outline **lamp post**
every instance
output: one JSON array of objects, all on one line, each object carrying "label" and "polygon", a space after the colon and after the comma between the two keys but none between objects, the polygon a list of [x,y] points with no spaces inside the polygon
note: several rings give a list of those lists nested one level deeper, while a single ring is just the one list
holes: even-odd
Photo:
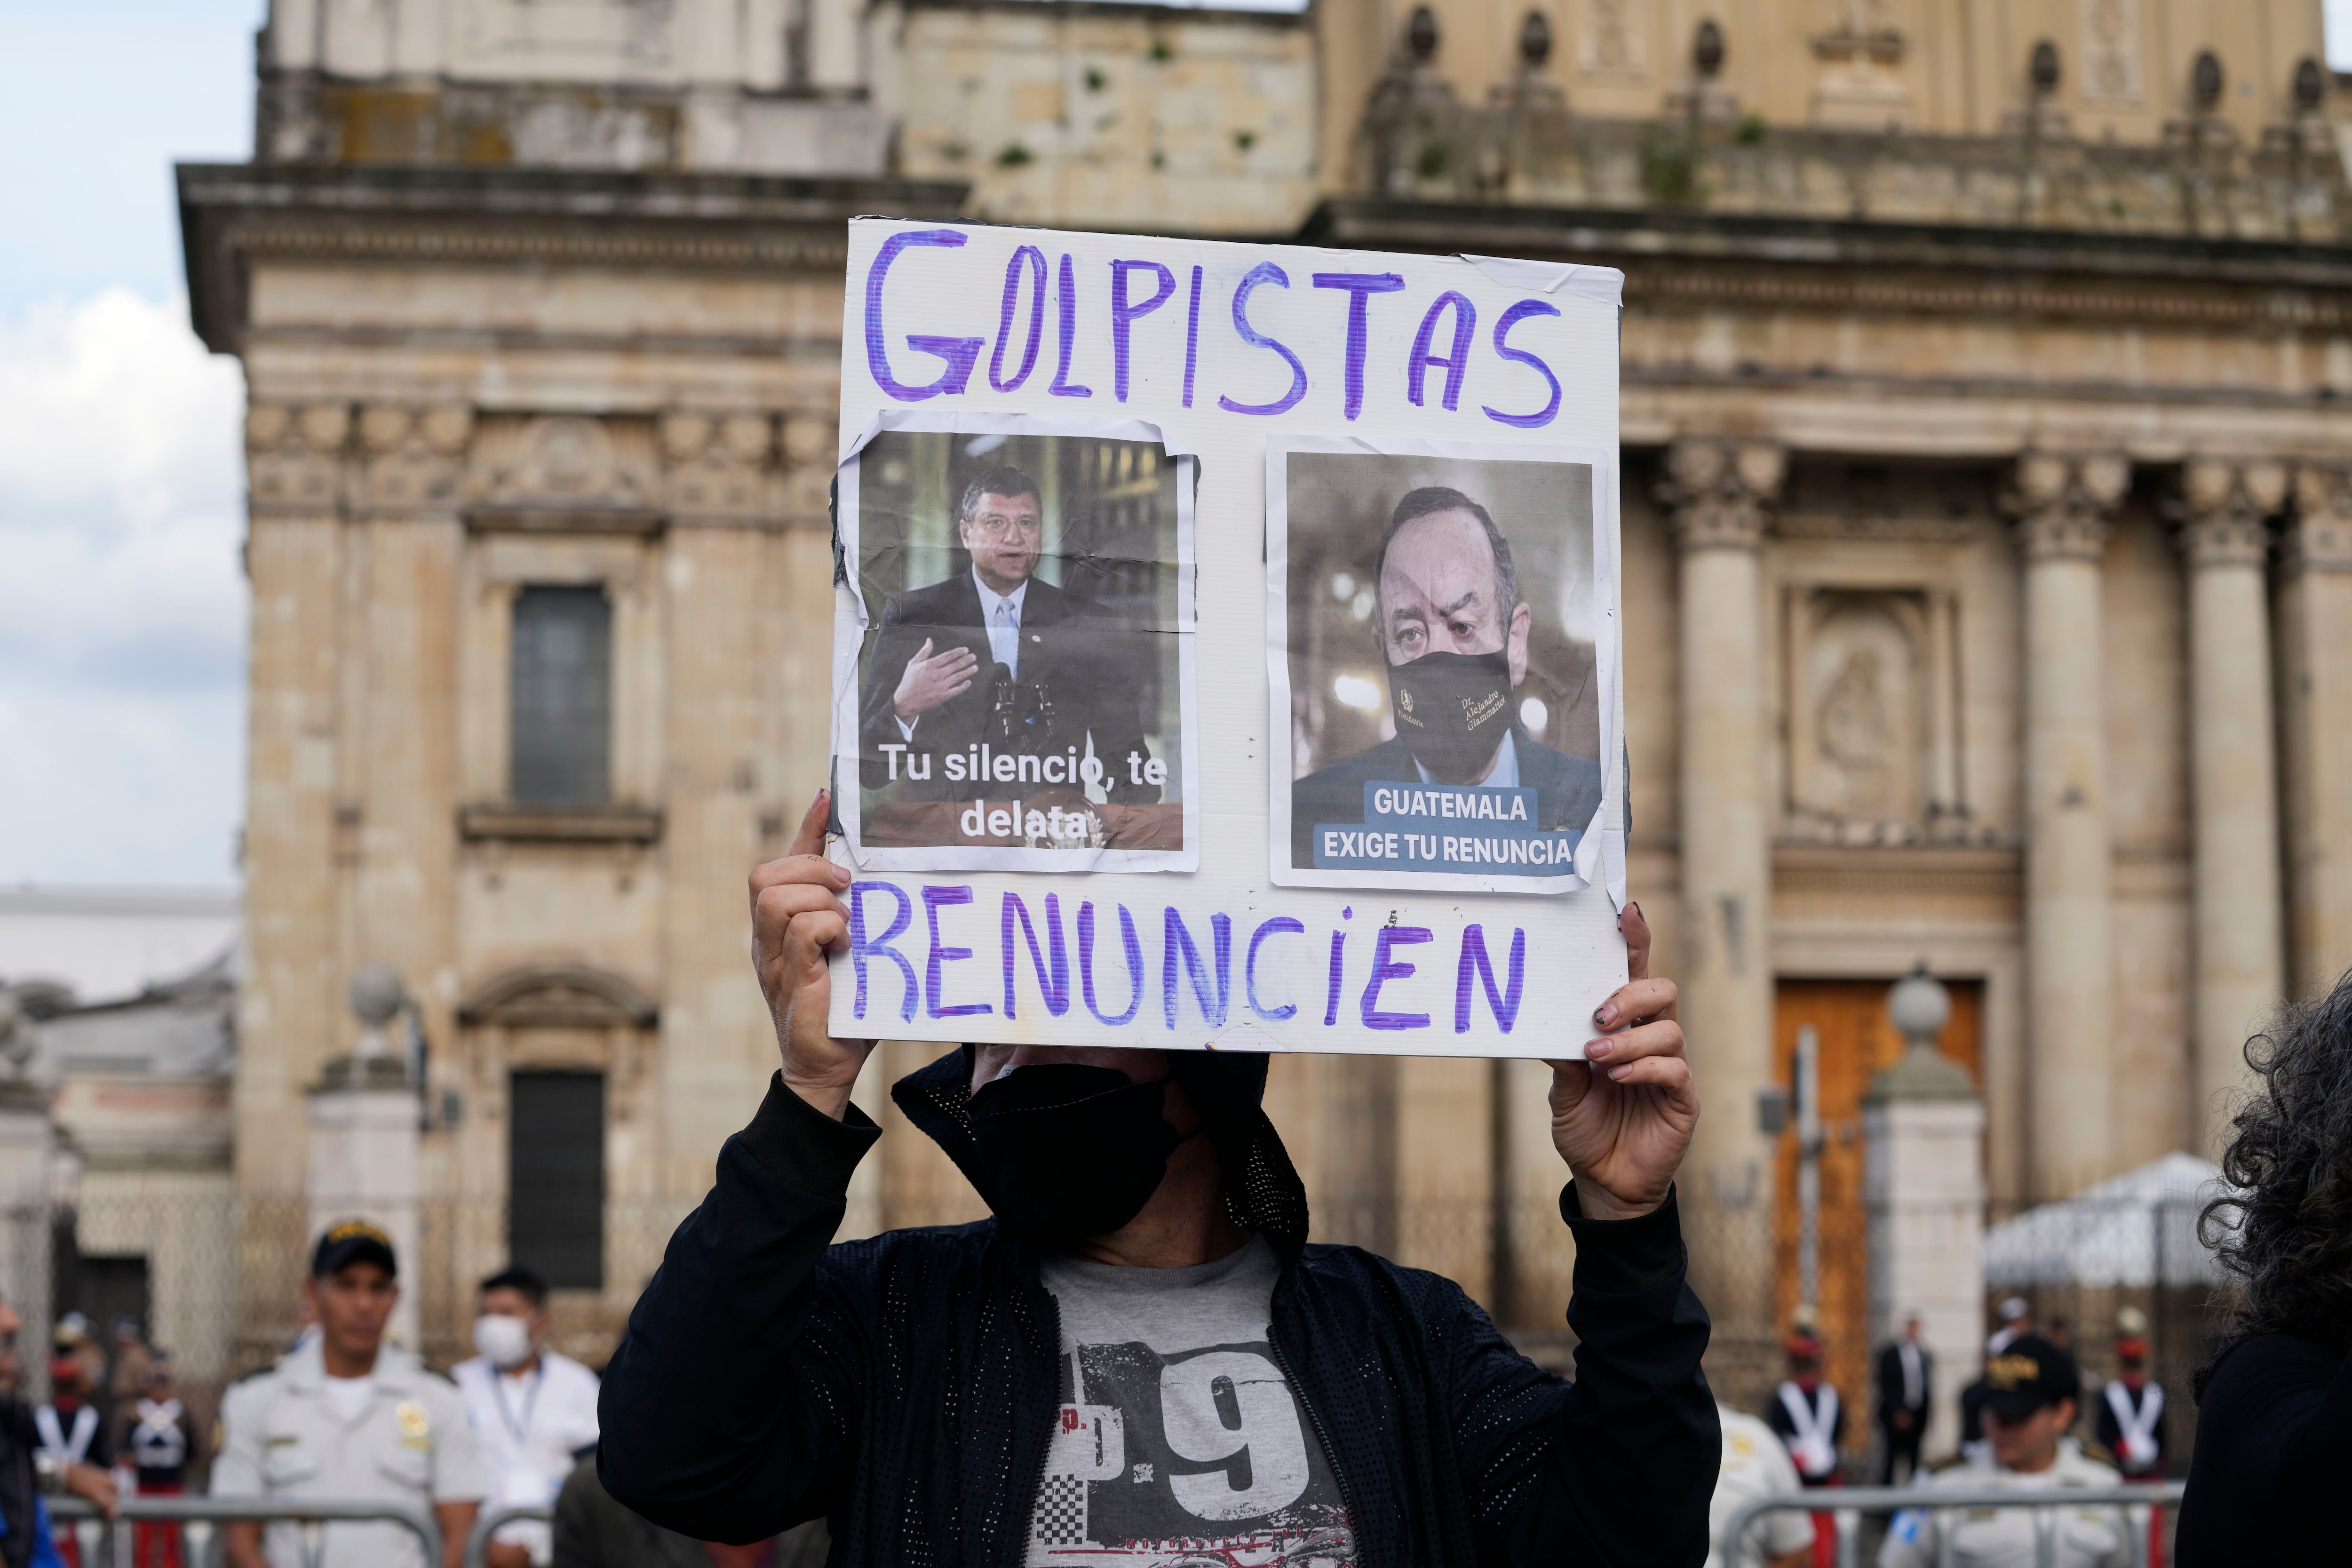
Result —
[{"label": "lamp post", "polygon": [[1807,1023],[1798,1029],[1794,1063],[1799,1158],[1798,1188],[1800,1213],[1799,1271],[1801,1302],[1803,1308],[1818,1311],[1820,1302],[1820,1257],[1821,1156],[1825,1140],[1820,1105],[1819,1036],[1815,1026]]},{"label": "lamp post", "polygon": [[[406,1279],[415,1279],[421,1182],[417,1095],[406,1054],[394,1051],[385,1030],[412,1003],[400,973],[387,963],[370,963],[354,969],[346,986],[346,999],[361,1028],[351,1050],[324,1062],[319,1081],[309,1089],[306,1191],[310,1238],[343,1217],[365,1217],[390,1234]],[[398,1342],[420,1350],[417,1289],[404,1290],[394,1313],[390,1330]]]},{"label": "lamp post", "polygon": [[1952,1005],[1948,989],[1929,973],[1925,960],[1920,960],[1912,972],[1890,988],[1887,1005],[1890,1020],[1906,1039],[1906,1049],[1896,1069],[1908,1075],[1927,1074],[1949,1082],[1955,1073],[1961,1087],[1968,1087],[1965,1071],[1944,1058],[1937,1049],[1936,1041],[1951,1016]]},{"label": "lamp post", "polygon": [[352,973],[346,988],[347,1004],[363,1026],[352,1053],[354,1058],[368,1059],[385,1058],[391,1054],[384,1028],[408,1005],[405,986],[396,970],[384,963],[363,963]]},{"label": "lamp post", "polygon": [[1957,1431],[1956,1393],[1964,1369],[1974,1364],[1981,1333],[1984,1186],[1982,1170],[1983,1104],[1966,1069],[1937,1050],[1937,1039],[1952,1016],[1952,997],[1922,962],[1889,990],[1888,1018],[1906,1041],[1898,1061],[1874,1075],[1864,1100],[1865,1196],[1869,1225],[1872,1336],[1883,1342],[1908,1314],[1919,1316],[1925,1342],[1945,1373],[1939,1377],[1927,1436],[1929,1450],[1949,1449]]}]

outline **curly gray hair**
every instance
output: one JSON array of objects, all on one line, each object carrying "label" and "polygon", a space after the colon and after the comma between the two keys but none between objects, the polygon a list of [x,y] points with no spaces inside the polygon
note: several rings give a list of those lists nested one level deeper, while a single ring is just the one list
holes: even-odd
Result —
[{"label": "curly gray hair", "polygon": [[2235,1136],[2222,1157],[2223,1173],[2234,1190],[2209,1205],[2200,1217],[2200,1232],[2234,1283],[2219,1342],[2223,1347],[2253,1334],[2289,1333],[2341,1352],[2352,1347],[2352,973],[2347,973],[2325,998],[2291,1010],[2245,1047],[2245,1057],[2259,1083],[2231,1120]]}]

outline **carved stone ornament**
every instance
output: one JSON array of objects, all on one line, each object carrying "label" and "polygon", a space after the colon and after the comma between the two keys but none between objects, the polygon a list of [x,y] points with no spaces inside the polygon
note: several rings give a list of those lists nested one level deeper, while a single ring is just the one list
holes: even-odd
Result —
[{"label": "carved stone ornament", "polygon": [[1786,452],[1769,442],[1694,438],[1677,442],[1667,451],[1664,476],[1655,490],[1659,500],[1670,509],[1676,538],[1685,551],[1713,548],[1757,549],[1767,528],[1769,503],[1777,497],[1786,473]]},{"label": "carved stone ornament", "polygon": [[310,511],[335,506],[341,497],[341,463],[351,435],[351,409],[341,403],[299,405],[259,402],[248,407],[246,425],[249,496],[256,511]]},{"label": "carved stone ornament", "polygon": [[782,425],[782,447],[787,463],[793,468],[821,466],[829,471],[834,465],[836,448],[836,423],[829,414],[795,412],[785,416]]},{"label": "carved stone ornament", "polygon": [[2180,496],[2173,510],[2179,522],[2179,543],[2192,565],[2199,568],[2235,565],[2261,566],[2266,560],[2269,544],[2268,520],[2283,509],[2290,485],[2287,466],[2268,460],[2245,462],[2200,458],[2193,458],[2183,467]]},{"label": "carved stone ornament", "polygon": [[1598,74],[1638,74],[1646,68],[1644,42],[1649,20],[1643,0],[1584,0],[1580,16],[1579,67],[1585,72]]},{"label": "carved stone ornament", "polygon": [[2081,10],[2083,68],[2080,87],[2086,102],[2136,104],[2142,99],[2142,53],[2139,0],[2078,0]]},{"label": "carved stone ornament", "polygon": [[461,1024],[526,1027],[580,1028],[651,1028],[658,1019],[658,1005],[626,979],[606,971],[578,964],[543,964],[510,970],[476,988],[460,1005],[458,1015]]},{"label": "carved stone ornament", "polygon": [[460,404],[416,407],[396,405],[370,405],[360,413],[359,432],[362,454],[361,500],[370,508],[393,510],[448,508],[456,503],[461,486],[464,454],[472,432],[472,409]]},{"label": "carved stone ornament", "polygon": [[2018,538],[2029,560],[2097,560],[2105,549],[2115,510],[2129,489],[2130,463],[2119,454],[2065,454],[2034,450],[2019,458],[2012,489],[2002,498],[2004,508],[2017,520]]},{"label": "carved stone ornament", "polygon": [[2352,468],[2334,465],[2303,464],[2294,474],[2293,516],[2286,530],[2282,552],[2282,568],[2290,575],[2306,572],[2352,572]]},{"label": "carved stone ornament", "polygon": [[488,423],[474,447],[477,495],[494,504],[600,509],[642,507],[650,503],[656,458],[653,432],[642,422],[609,420],[578,414],[551,414],[519,419],[505,417]]},{"label": "carved stone ornament", "polygon": [[772,511],[777,423],[772,416],[756,413],[716,414],[682,409],[664,416],[657,428],[671,509],[676,513],[709,512],[739,515]]},{"label": "carved stone ornament", "polygon": [[1846,0],[1841,10],[1838,26],[1810,39],[1817,58],[1851,65],[1865,61],[1874,66],[1890,67],[1900,62],[1906,47],[1903,33],[1884,17],[1878,0]]}]

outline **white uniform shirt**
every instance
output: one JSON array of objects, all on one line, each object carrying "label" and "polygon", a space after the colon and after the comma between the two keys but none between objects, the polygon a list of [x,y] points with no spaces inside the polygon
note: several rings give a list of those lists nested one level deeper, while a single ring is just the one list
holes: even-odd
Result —
[{"label": "white uniform shirt", "polygon": [[[2035,1510],[1937,1509],[1905,1510],[1895,1517],[1878,1559],[1879,1568],[1935,1568],[1939,1531],[1951,1535],[1956,1568],[2032,1568],[2037,1563]],[[1994,1488],[2021,1490],[2119,1486],[2117,1471],[2084,1455],[2075,1438],[2061,1437],[2055,1461],[2044,1471],[2028,1474],[2005,1469],[1988,1458],[1940,1469],[1927,1483],[1928,1488]],[[2085,1506],[2055,1509],[2053,1568],[2122,1568],[2131,1562],[2130,1532],[2122,1509]]]},{"label": "white uniform shirt", "polygon": [[[541,1351],[534,1373],[520,1377],[501,1373],[486,1357],[474,1357],[452,1368],[479,1446],[489,1495],[484,1511],[507,1507],[551,1507],[578,1451],[597,1442],[598,1378],[585,1365],[554,1352]],[[501,1529],[497,1539],[530,1546],[535,1563],[550,1560],[550,1533],[544,1525],[519,1524]]]},{"label": "white uniform shirt", "polygon": [[[348,1417],[330,1403],[320,1347],[311,1341],[269,1369],[232,1384],[220,1405],[221,1448],[211,1473],[210,1494],[219,1498],[352,1500],[397,1503],[430,1518],[438,1503],[479,1500],[485,1494],[475,1438],[460,1394],[447,1380],[425,1370],[413,1354],[388,1345],[380,1349],[364,1402]],[[325,1526],[324,1568],[426,1568],[417,1537],[395,1523],[337,1523]],[[299,1525],[268,1525],[264,1548],[273,1568],[303,1568]]]},{"label": "white uniform shirt", "polygon": [[1777,1434],[1759,1418],[1717,1405],[1722,1428],[1722,1459],[1710,1506],[1710,1551],[1706,1568],[1758,1568],[1766,1556],[1778,1557],[1812,1544],[1815,1531],[1808,1513],[1794,1510],[1768,1512],[1735,1557],[1722,1535],[1731,1517],[1741,1505],[1760,1497],[1797,1493],[1801,1489],[1797,1473]]}]

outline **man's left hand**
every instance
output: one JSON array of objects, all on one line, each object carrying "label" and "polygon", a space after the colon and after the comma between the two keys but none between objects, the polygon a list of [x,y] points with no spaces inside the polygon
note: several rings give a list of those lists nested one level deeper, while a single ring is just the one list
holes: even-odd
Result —
[{"label": "man's left hand", "polygon": [[1627,1219],[1649,1213],[1664,1202],[1692,1138],[1699,1109],[1676,1011],[1676,988],[1672,981],[1647,975],[1651,934],[1637,903],[1627,903],[1618,923],[1627,945],[1630,980],[1597,1009],[1593,1022],[1604,1034],[1589,1043],[1584,1061],[1551,1062],[1555,1076],[1549,1097],[1555,1146],[1571,1170],[1583,1215],[1593,1219]]}]

